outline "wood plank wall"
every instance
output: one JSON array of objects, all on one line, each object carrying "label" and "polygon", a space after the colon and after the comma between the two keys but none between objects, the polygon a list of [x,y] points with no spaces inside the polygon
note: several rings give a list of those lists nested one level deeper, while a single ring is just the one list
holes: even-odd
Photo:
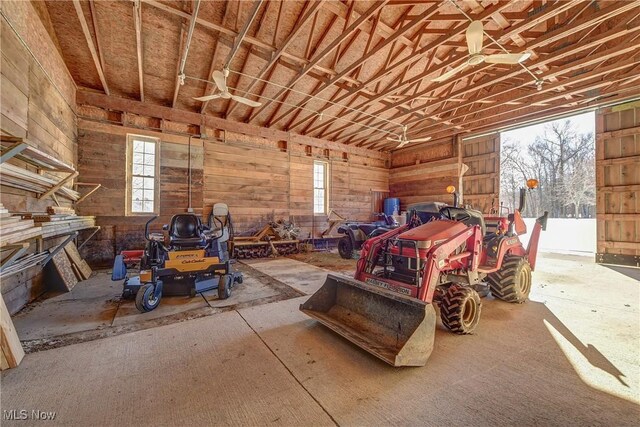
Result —
[{"label": "wood plank wall", "polygon": [[640,103],[636,103],[606,108],[598,110],[596,117],[596,178],[597,198],[596,202],[597,220],[597,262],[640,266]]},{"label": "wood plank wall", "polygon": [[[191,160],[191,193],[192,207],[196,214],[202,214],[203,186],[203,142],[197,138],[191,138],[191,144],[189,136],[144,130],[139,128],[143,118],[136,116],[125,116],[122,125],[118,125],[87,120],[82,118],[78,120],[79,162],[79,180],[103,184],[102,188],[87,198],[77,209],[81,215],[96,215],[96,222],[101,228],[97,235],[85,245],[81,254],[93,265],[109,265],[120,250],[142,248],[144,244],[144,223],[154,215],[135,216],[126,216],[126,175],[127,171],[126,150],[127,133],[160,138],[160,216],[154,223],[152,228],[159,231],[164,223],[168,223],[173,214],[186,212],[189,201],[189,156]],[[80,107],[79,112],[80,116],[89,114],[86,107]]]},{"label": "wood plank wall", "polygon": [[[368,156],[293,142],[276,140],[215,129],[202,128],[208,139],[192,138],[192,207],[206,218],[215,202],[223,202],[229,205],[237,232],[245,234],[257,230],[269,221],[292,220],[301,230],[300,238],[317,237],[328,227],[327,215],[313,215],[313,162],[318,159],[329,164],[329,207],[341,215],[356,220],[367,220],[371,218],[372,191],[388,191],[388,173],[386,156],[374,151]],[[126,159],[126,134],[131,133],[161,138],[160,218],[156,222],[158,227],[169,221],[171,215],[186,211],[188,190],[187,180],[188,132],[201,132],[198,126],[125,113],[114,115],[113,111],[90,106],[79,106],[79,180],[103,183],[104,188],[90,196],[79,208],[79,213],[96,215],[102,230],[82,251],[93,265],[110,264],[121,249],[142,248],[144,217],[125,217]]]},{"label": "wood plank wall", "polygon": [[215,201],[229,204],[237,231],[247,233],[259,229],[265,222],[282,219],[291,220],[301,229],[301,238],[318,237],[327,226],[327,215],[313,215],[313,160],[327,162],[329,172],[329,207],[341,216],[356,220],[367,220],[371,218],[372,191],[388,191],[388,170],[383,159],[378,156],[368,157],[286,141],[275,141],[226,131],[223,141],[205,141],[204,205],[206,214]]},{"label": "wood plank wall", "polygon": [[[400,197],[402,211],[410,203],[433,201],[452,203],[452,196],[446,193],[447,186],[452,185],[461,193],[464,205],[469,205],[486,213],[490,211],[491,207],[498,204],[499,186],[499,156],[500,144],[498,134],[462,141],[458,137],[434,142],[414,148],[410,148],[393,152],[390,173],[390,197]],[[462,172],[462,165],[467,165],[470,169],[460,178]]]},{"label": "wood plank wall", "polygon": [[462,141],[461,160],[469,168],[462,178],[464,203],[470,205],[484,213],[490,213],[492,209],[499,209],[500,157],[500,133],[496,133]]},{"label": "wood plank wall", "polygon": [[[55,45],[31,2],[25,1],[3,1],[0,6],[3,14],[0,18],[0,31],[2,40],[0,81],[0,127],[3,134],[24,138],[33,146],[70,164],[77,164],[77,136],[75,112],[76,87]],[[45,282],[39,268],[32,268],[1,281],[1,291],[10,313],[15,313],[27,303],[41,295],[45,290]],[[38,200],[35,194],[9,187],[0,186],[0,200],[9,211],[46,211],[46,206],[54,204],[51,199]],[[44,240],[44,250],[58,242],[54,240]],[[69,206],[71,202],[59,197],[61,204]],[[21,162],[12,160],[11,163],[24,166]],[[35,243],[29,250],[34,251]]]}]

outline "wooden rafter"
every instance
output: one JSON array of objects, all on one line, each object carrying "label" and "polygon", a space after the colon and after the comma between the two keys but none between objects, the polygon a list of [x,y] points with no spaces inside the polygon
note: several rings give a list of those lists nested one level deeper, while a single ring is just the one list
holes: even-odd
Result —
[{"label": "wooden rafter", "polygon": [[[443,42],[459,35],[466,29],[466,25],[459,25],[446,35],[428,43],[412,55],[408,55],[404,57],[399,61],[391,65],[386,64],[378,73],[360,86],[337,98],[335,102],[339,103],[359,92],[364,88],[376,83],[380,81],[391,73],[398,69],[411,67],[414,63],[418,61],[422,55],[436,48]],[[482,20],[491,13],[506,7],[508,5],[504,2],[495,6],[489,8],[474,19]],[[291,126],[292,131],[293,130],[314,116],[308,115]],[[326,105],[320,109],[323,110],[330,105]],[[353,108],[358,108],[363,107],[363,103],[359,106]],[[329,119],[330,123],[334,119]]]},{"label": "wooden rafter", "polygon": [[[420,14],[416,16],[398,30],[391,36],[380,42],[373,50],[359,58],[337,74],[316,91],[313,95],[317,96],[319,95],[334,84],[343,77],[354,71],[357,68],[361,66],[368,60],[377,54],[390,44],[401,36],[415,28],[431,16],[435,14],[440,4],[436,3]],[[290,108],[289,110],[273,120],[270,124],[275,124],[295,110]],[[303,103],[309,100],[311,96],[305,96]]]},{"label": "wooden rafter", "polygon": [[[248,94],[258,82],[266,76],[275,65],[285,51],[296,38],[301,30],[311,17],[315,16],[325,0],[318,0],[307,8],[304,14],[279,48],[273,53],[271,58],[258,74],[258,76],[250,82],[249,86],[244,90],[242,95]],[[225,115],[229,117],[237,106],[237,102],[231,101]],[[276,27],[276,31],[278,31],[280,27]]]},{"label": "wooden rafter", "polygon": [[99,28],[97,24],[97,13],[95,9],[95,4],[94,0],[89,0],[90,11],[92,26],[95,36],[96,47],[98,54],[100,63],[103,70],[104,70],[104,61],[103,50],[101,44],[101,38]]},{"label": "wooden rafter", "polygon": [[[281,90],[274,97],[274,99],[278,99],[304,77],[310,70],[313,66],[321,61],[347,38],[365,21],[367,20],[386,4],[387,0],[383,0],[374,2],[365,13],[358,18],[354,23],[350,25],[348,29],[340,35],[328,46],[321,52],[314,57],[298,74],[289,84],[288,87]],[[249,120],[250,122],[263,112],[271,103],[272,101],[268,100],[256,111],[251,116]]]},{"label": "wooden rafter", "polygon": [[[542,37],[535,40],[526,46],[527,49],[535,49],[553,42],[559,40],[565,39],[569,36],[593,25],[600,20],[628,11],[630,8],[628,4],[614,4],[597,13],[576,22],[570,27],[561,26],[555,30],[547,33]],[[505,72],[495,76],[489,76],[483,84],[476,84],[470,87],[464,87],[452,94],[452,96],[457,97],[481,89],[485,86],[509,79],[524,73],[524,70],[517,68],[512,71]],[[580,50],[584,48],[585,44],[579,45],[570,45],[558,51],[550,51],[550,53],[541,63],[551,63],[564,57],[568,57]],[[394,120],[404,120],[416,112],[428,108],[433,109],[437,108],[447,100],[445,98],[440,100],[416,107],[406,112],[400,112],[392,116]],[[431,89],[431,87],[417,93],[416,97],[425,96]],[[478,71],[477,67],[459,75],[460,78],[465,77],[471,72]],[[367,134],[368,130],[356,130],[351,134],[345,135],[350,137],[353,133],[358,133]],[[384,109],[394,108],[400,105],[400,103],[394,103]],[[383,126],[385,122],[371,123],[372,126]],[[407,123],[408,124],[417,121],[417,119]]]},{"label": "wooden rafter", "polygon": [[143,52],[142,29],[142,5],[140,0],[135,0],[133,4],[133,9],[136,40],[136,51],[138,68],[138,72],[140,95],[140,101],[144,103],[144,63]]},{"label": "wooden rafter", "polygon": [[[471,111],[475,117],[464,119],[465,125],[488,120],[498,119],[504,116],[523,117],[522,113],[517,115],[518,110],[540,107],[566,107],[564,102],[554,105],[568,94],[575,96],[619,82],[634,76],[633,67],[640,64],[640,58],[632,58],[625,61],[615,63],[605,68],[586,73],[574,78],[572,83],[573,87],[564,91],[558,92],[559,88],[564,86],[566,82],[560,82],[547,86],[541,91],[523,91],[518,97],[510,93],[507,98],[501,99],[495,104],[482,108],[475,108]],[[438,124],[430,134],[439,131],[451,131],[452,125]],[[623,74],[603,81],[602,76],[614,72],[623,72]],[[387,146],[386,142],[378,143],[374,142],[362,146],[375,147]],[[448,117],[441,122],[452,123],[456,118]],[[638,48],[637,45],[629,48],[628,52]],[[516,105],[512,101],[525,101]]]},{"label": "wooden rafter", "polygon": [[[210,66],[206,78],[208,81],[212,74],[215,69],[216,61],[216,57],[220,41],[218,36],[216,37],[214,47],[212,52]],[[222,20],[221,22],[224,23],[227,18],[229,10],[229,2],[224,2],[224,8]],[[211,89],[211,83],[207,82],[204,89],[203,96],[207,95]],[[206,101],[201,104],[200,113],[202,114],[204,113],[210,101]]]},{"label": "wooden rafter", "polygon": [[73,2],[76,12],[78,18],[80,22],[83,33],[87,44],[91,53],[91,55],[105,93],[108,95],[110,94],[109,90],[104,73],[102,65],[87,23],[81,4],[79,0],[73,0]]}]

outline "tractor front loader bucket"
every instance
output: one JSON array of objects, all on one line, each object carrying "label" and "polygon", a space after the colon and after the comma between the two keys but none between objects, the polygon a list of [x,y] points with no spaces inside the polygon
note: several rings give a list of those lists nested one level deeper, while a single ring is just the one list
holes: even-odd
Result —
[{"label": "tractor front loader bucket", "polygon": [[300,310],[360,347],[393,366],[424,366],[433,349],[436,320],[436,315],[432,304],[428,304],[414,298],[403,295],[346,277],[329,274],[323,286],[304,303],[300,306]]}]

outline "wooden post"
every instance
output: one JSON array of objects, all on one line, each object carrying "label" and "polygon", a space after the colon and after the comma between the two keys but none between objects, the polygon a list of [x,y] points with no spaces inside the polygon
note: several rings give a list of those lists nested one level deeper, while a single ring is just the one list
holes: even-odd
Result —
[{"label": "wooden post", "polygon": [[0,295],[0,324],[1,334],[0,369],[2,370],[17,367],[22,360],[25,354],[11,318],[3,298]]}]

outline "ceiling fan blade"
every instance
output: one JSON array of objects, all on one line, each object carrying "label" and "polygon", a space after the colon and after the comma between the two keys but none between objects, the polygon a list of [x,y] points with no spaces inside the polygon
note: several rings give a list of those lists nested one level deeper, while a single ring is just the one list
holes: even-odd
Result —
[{"label": "ceiling fan blade", "polygon": [[398,146],[396,146],[396,149],[402,148],[403,147],[408,144],[409,144],[410,141],[406,140],[402,140]]},{"label": "ceiling fan blade", "polygon": [[410,142],[424,142],[428,141],[432,139],[432,137],[426,137],[422,138],[415,138],[410,140]]},{"label": "ceiling fan blade", "polygon": [[479,53],[482,49],[484,35],[483,30],[483,26],[481,21],[473,21],[469,26],[466,31],[466,38],[469,52],[471,55]]},{"label": "ceiling fan blade", "polygon": [[465,62],[443,74],[436,78],[432,79],[432,81],[437,82],[441,82],[446,80],[450,78],[465,68],[469,65],[467,61],[465,61]]},{"label": "ceiling fan blade", "polygon": [[230,98],[240,103],[247,105],[251,107],[258,107],[262,105],[262,103],[255,101],[239,96],[231,94]]},{"label": "ceiling fan blade", "polygon": [[497,54],[486,56],[484,62],[492,64],[517,64],[522,62],[527,59],[531,56],[531,52],[523,52],[525,53],[513,54]]},{"label": "ceiling fan blade", "polygon": [[221,97],[221,95],[220,93],[216,93],[216,94],[200,97],[193,98],[194,100],[204,102],[209,101],[215,99],[217,99]]},{"label": "ceiling fan blade", "polygon": [[400,138],[396,137],[387,137],[386,139],[390,141],[399,142],[400,140]]},{"label": "ceiling fan blade", "polygon": [[222,71],[215,70],[212,74],[212,77],[216,85],[221,92],[226,92],[227,90],[226,79]]}]

